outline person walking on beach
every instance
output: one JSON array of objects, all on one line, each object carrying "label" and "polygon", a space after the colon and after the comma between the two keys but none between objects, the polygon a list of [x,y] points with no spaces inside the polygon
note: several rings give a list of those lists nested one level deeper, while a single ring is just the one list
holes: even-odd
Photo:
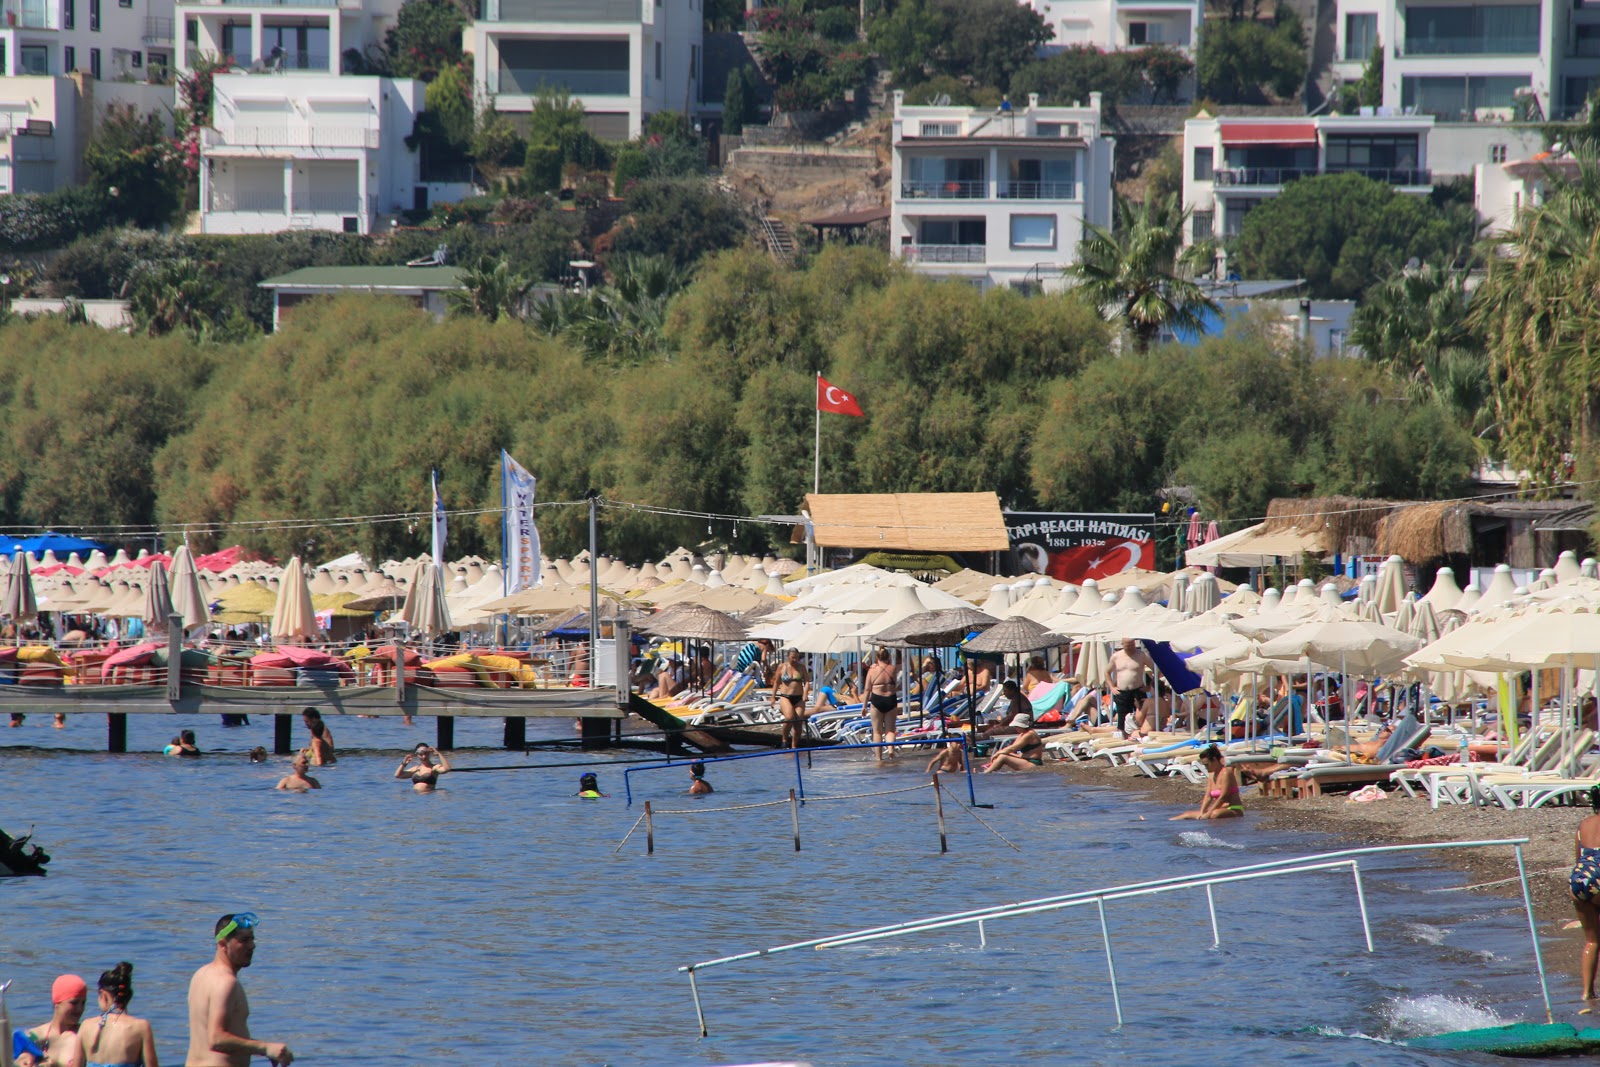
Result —
[{"label": "person walking on beach", "polygon": [[[890,653],[887,648],[879,647],[875,660],[868,668],[864,681],[864,687],[869,709],[873,743],[895,742],[899,703],[897,671],[890,658]],[[877,755],[879,760],[885,759],[885,749],[877,749]]]},{"label": "person walking on beach", "polygon": [[100,1015],[82,1026],[79,1034],[88,1067],[159,1067],[150,1021],[127,1014],[127,1007],[133,994],[131,980],[134,965],[124,961],[101,975],[98,986],[98,1003]]},{"label": "person walking on beach", "polygon": [[[53,1010],[52,1017],[48,1022],[19,1032],[23,1038],[20,1051],[31,1053],[39,1064],[49,1064],[53,1067],[84,1067],[85,1059],[79,1035],[80,1023],[86,1005],[87,984],[80,976],[64,973],[54,981],[51,991]],[[15,1053],[18,1042],[13,1041]]]},{"label": "person walking on beach", "polygon": [[1597,968],[1600,964],[1600,785],[1589,788],[1588,797],[1593,813],[1580,821],[1575,838],[1575,863],[1569,878],[1569,888],[1585,941],[1580,964],[1580,977],[1585,1005],[1579,1014],[1592,1013]]},{"label": "person walking on beach", "polygon": [[188,993],[190,1040],[185,1061],[186,1067],[247,1067],[253,1056],[263,1056],[277,1067],[289,1067],[294,1058],[287,1044],[251,1038],[248,1025],[249,1005],[238,972],[252,964],[258,918],[252,913],[224,914],[215,924],[215,957],[197,970],[191,980]]},{"label": "person walking on beach", "polygon": [[1124,637],[1119,650],[1110,657],[1107,678],[1113,697],[1116,729],[1119,735],[1126,736],[1126,719],[1135,712],[1135,728],[1142,727],[1144,718],[1141,706],[1147,694],[1144,687],[1146,674],[1157,671],[1154,662],[1133,637]]},{"label": "person walking on beach", "polygon": [[785,662],[780,666],[775,686],[775,702],[782,717],[781,744],[787,748],[799,748],[803,736],[807,715],[805,703],[806,690],[809,684],[809,675],[801,661],[801,654],[798,649],[789,648]]},{"label": "person walking on beach", "polygon": [[294,757],[291,773],[279,780],[274,789],[297,792],[304,792],[321,788],[320,781],[308,775],[309,762],[305,752]]}]

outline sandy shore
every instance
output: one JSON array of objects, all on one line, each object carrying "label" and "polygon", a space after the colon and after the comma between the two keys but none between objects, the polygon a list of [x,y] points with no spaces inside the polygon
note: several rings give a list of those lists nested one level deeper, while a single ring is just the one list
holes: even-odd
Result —
[{"label": "sandy shore", "polygon": [[[1301,830],[1332,836],[1347,847],[1420,842],[1529,837],[1530,843],[1523,848],[1540,933],[1570,940],[1572,945],[1547,955],[1547,968],[1576,971],[1579,941],[1567,880],[1573,858],[1573,836],[1577,824],[1588,812],[1588,806],[1524,810],[1450,806],[1434,810],[1426,799],[1408,799],[1403,792],[1390,793],[1385,800],[1362,804],[1348,803],[1344,794],[1304,799],[1265,798],[1252,785],[1243,790],[1248,825],[1257,830]],[[1111,767],[1103,761],[1047,763],[1047,769],[1075,782],[1117,788],[1177,809],[1198,807],[1204,788],[1179,779],[1151,779],[1134,767]],[[1442,865],[1461,869],[1475,888],[1465,892],[1520,897],[1515,860],[1510,848],[1449,850],[1430,854]]]}]

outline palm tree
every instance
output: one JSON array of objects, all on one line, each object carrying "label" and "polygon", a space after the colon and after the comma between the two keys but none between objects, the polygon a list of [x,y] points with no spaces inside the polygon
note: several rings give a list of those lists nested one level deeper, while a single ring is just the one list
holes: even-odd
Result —
[{"label": "palm tree", "polygon": [[1548,486],[1567,480],[1571,454],[1600,435],[1600,165],[1587,145],[1578,153],[1576,174],[1548,174],[1546,199],[1523,210],[1510,231],[1488,242],[1486,278],[1473,299],[1469,320],[1485,339],[1501,437],[1509,458],[1528,469],[1537,483]]},{"label": "palm tree", "polygon": [[137,330],[152,336],[164,335],[181,329],[198,339],[211,332],[224,318],[227,299],[222,286],[208,265],[189,257],[182,257],[159,265],[144,264],[137,269],[127,289],[130,315]]},{"label": "palm tree", "polygon": [[534,309],[534,320],[541,329],[552,335],[568,335],[589,357],[621,364],[637,364],[660,353],[668,303],[688,282],[691,274],[662,256],[620,255],[611,266],[611,282],[586,294],[564,293],[539,302]]},{"label": "palm tree", "polygon": [[1136,205],[1120,195],[1115,200],[1115,226],[1110,232],[1088,223],[1089,234],[1078,245],[1078,262],[1065,270],[1107,319],[1121,318],[1133,336],[1135,351],[1145,353],[1164,329],[1202,332],[1205,313],[1220,314],[1220,310],[1193,278],[1212,263],[1212,251],[1206,244],[1183,247],[1183,227],[1189,213],[1179,208],[1177,194],[1157,201],[1154,197]]},{"label": "palm tree", "polygon": [[1369,289],[1352,319],[1349,341],[1361,347],[1367,359],[1385,366],[1399,377],[1415,380],[1426,378],[1425,364],[1451,350],[1480,350],[1480,343],[1470,326],[1466,274],[1436,266],[1396,273]]},{"label": "palm tree", "polygon": [[474,266],[463,271],[461,278],[464,289],[447,294],[451,313],[458,316],[480,316],[493,323],[502,317],[520,320],[525,314],[528,294],[535,283],[534,278],[513,268],[505,258],[492,262],[482,259]]}]

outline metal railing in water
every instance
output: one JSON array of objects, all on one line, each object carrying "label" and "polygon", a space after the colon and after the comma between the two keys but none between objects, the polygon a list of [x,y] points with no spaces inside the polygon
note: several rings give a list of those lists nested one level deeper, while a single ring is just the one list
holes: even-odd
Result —
[{"label": "metal railing in water", "polygon": [[695,975],[702,970],[800,949],[823,950],[974,924],[978,926],[981,946],[987,947],[987,922],[1093,905],[1097,911],[1118,1029],[1124,1021],[1114,955],[1105,914],[1106,902],[1188,889],[1205,888],[1215,947],[1220,947],[1221,940],[1212,888],[1218,885],[1292,874],[1348,868],[1353,877],[1367,951],[1375,951],[1359,863],[1361,857],[1424,851],[1492,847],[1513,847],[1530,937],[1547,1019],[1553,1022],[1553,1012],[1532,907],[1523,852],[1529,838],[1517,838],[1365,847],[1331,852],[1322,855],[1270,861],[1202,875],[1183,875],[932,917],[842,933],[704,961],[678,968],[680,973],[687,973],[702,1038],[708,1034]]}]

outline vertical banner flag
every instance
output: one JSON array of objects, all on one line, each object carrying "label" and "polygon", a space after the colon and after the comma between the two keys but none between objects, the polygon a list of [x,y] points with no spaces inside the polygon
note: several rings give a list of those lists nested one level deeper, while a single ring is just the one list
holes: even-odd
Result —
[{"label": "vertical banner flag", "polygon": [[819,375],[817,381],[817,410],[824,412],[830,412],[859,417],[864,417],[864,413],[853,395],[830,383]]},{"label": "vertical banner flag", "polygon": [[437,471],[435,468],[432,472],[432,556],[435,566],[443,567],[443,554],[447,536],[447,515],[439,492]]},{"label": "vertical banner flag", "polygon": [[542,580],[540,540],[534,517],[536,479],[503,449],[502,454],[502,484],[505,515],[505,589],[508,594],[539,586]]},{"label": "vertical banner flag", "polygon": [[1089,578],[1100,579],[1134,569],[1153,570],[1155,558],[1153,514],[1085,514],[1005,512],[1015,571],[1040,573],[1075,585]]}]

